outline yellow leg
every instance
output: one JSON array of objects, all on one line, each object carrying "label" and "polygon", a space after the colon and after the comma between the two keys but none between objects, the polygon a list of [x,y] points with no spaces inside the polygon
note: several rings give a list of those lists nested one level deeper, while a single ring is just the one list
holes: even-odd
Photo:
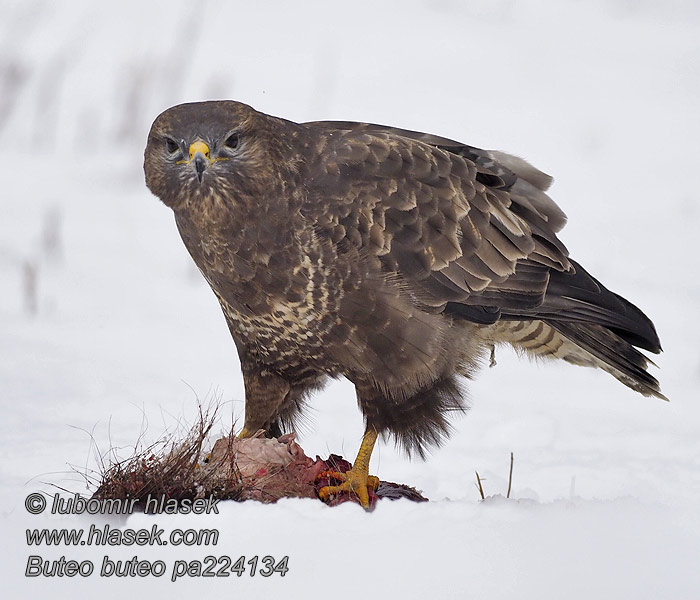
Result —
[{"label": "yellow leg", "polygon": [[379,485],[379,478],[369,475],[369,465],[371,456],[378,434],[374,429],[366,429],[358,454],[351,470],[345,473],[335,472],[322,472],[319,477],[330,477],[343,481],[339,486],[325,486],[319,490],[319,495],[324,502],[332,495],[344,492],[350,492],[355,494],[364,508],[369,508],[369,497],[368,488],[377,489]]}]

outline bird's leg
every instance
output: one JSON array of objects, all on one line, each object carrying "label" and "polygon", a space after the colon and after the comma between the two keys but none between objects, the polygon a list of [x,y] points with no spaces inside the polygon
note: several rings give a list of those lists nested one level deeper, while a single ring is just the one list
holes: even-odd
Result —
[{"label": "bird's leg", "polygon": [[243,371],[245,390],[245,416],[244,427],[238,437],[251,437],[260,429],[264,429],[274,418],[277,412],[290,390],[290,384],[279,376],[263,369],[252,369],[245,365]]},{"label": "bird's leg", "polygon": [[325,486],[318,491],[321,499],[325,501],[333,495],[343,492],[348,492],[356,495],[360,503],[365,509],[369,509],[369,495],[368,488],[377,489],[379,485],[379,478],[369,475],[369,465],[372,452],[378,435],[376,430],[369,426],[366,430],[357,456],[351,470],[344,473],[329,471],[322,472],[319,477],[328,477],[342,481],[341,485]]}]

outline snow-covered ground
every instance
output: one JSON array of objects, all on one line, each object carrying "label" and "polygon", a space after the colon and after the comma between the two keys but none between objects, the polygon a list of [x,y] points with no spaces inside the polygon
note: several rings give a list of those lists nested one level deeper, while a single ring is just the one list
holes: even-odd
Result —
[{"label": "snow-covered ground", "polygon": [[[0,144],[3,164],[0,228],[0,481],[2,597],[190,597],[194,594],[232,594],[244,598],[330,594],[460,598],[695,598],[700,590],[700,320],[700,197],[695,181],[700,161],[700,11],[694,0],[557,2],[499,0],[419,2],[288,3],[140,2],[0,2]],[[133,516],[110,524],[130,528],[218,528],[218,545],[187,547],[28,547],[24,531],[31,527],[84,527],[105,522],[97,517],[30,515],[23,506],[26,495],[58,486],[87,493],[77,471],[96,467],[94,444],[127,456],[140,434],[146,444],[195,420],[198,399],[221,399],[221,432],[243,414],[243,389],[235,352],[216,300],[187,257],[169,212],[143,185],[141,156],[150,121],[175,102],[232,97],[272,114],[298,120],[357,119],[418,129],[521,155],[556,177],[552,195],[571,218],[562,236],[573,256],[607,285],[643,308],[656,323],[666,352],[654,360],[669,403],[637,396],[604,373],[557,364],[534,365],[505,352],[469,386],[473,406],[449,442],[426,462],[409,462],[388,445],[378,447],[371,468],[384,479],[416,485],[431,503],[383,502],[372,515],[351,504],[332,509],[313,501],[285,501],[273,506],[227,503],[208,516]],[[363,425],[349,383],[337,382],[318,395],[300,440],[308,455],[355,454]],[[170,570],[162,577],[24,577],[28,555],[94,561],[97,572],[104,558],[163,560]],[[290,556],[286,577],[183,578],[169,582],[175,560],[202,560],[207,556]],[[504,500],[510,451],[515,455],[512,499]],[[473,471],[480,472],[488,499],[480,502]]]}]

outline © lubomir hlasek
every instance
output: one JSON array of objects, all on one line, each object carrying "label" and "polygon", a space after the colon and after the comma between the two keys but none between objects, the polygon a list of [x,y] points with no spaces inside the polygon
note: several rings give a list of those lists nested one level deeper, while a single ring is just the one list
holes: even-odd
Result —
[{"label": "\u00a9 lubomir hlasek", "polygon": [[636,306],[610,291],[573,260],[557,235],[567,221],[563,212],[545,193],[552,179],[516,156],[477,148],[442,137],[368,123],[329,121],[298,123],[266,115],[235,101],[180,104],[158,115],[149,134],[144,163],[147,187],[171,209],[184,244],[218,299],[239,354],[245,387],[244,438],[263,430],[272,438],[292,429],[310,393],[321,388],[329,378],[344,376],[354,384],[367,429],[352,469],[331,475],[337,484],[320,488],[322,500],[350,490],[366,508],[378,480],[368,473],[371,453],[378,435],[391,436],[408,452],[420,454],[450,433],[449,413],[466,409],[458,376],[470,378],[498,344],[508,344],[530,356],[558,358],[577,365],[599,367],[641,394],[663,398],[657,380],[647,372],[648,360],[637,348],[657,353],[662,349],[652,322]]}]

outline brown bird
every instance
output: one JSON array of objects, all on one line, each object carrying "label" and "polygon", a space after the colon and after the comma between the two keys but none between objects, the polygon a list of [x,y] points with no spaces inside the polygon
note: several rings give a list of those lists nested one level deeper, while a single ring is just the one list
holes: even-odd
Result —
[{"label": "brown bird", "polygon": [[427,446],[438,444],[450,431],[448,413],[466,408],[457,376],[471,377],[498,344],[509,344],[531,356],[559,358],[578,365],[599,367],[642,395],[663,398],[657,380],[647,372],[647,358],[634,346],[658,353],[661,349],[653,323],[630,302],[610,291],[573,261],[557,236],[567,217],[545,193],[552,179],[517,157],[422,133],[366,123],[340,122],[297,123],[269,116],[235,101],[180,104],[158,115],[149,134],[144,163],[147,187],[171,209],[185,246],[219,300],[240,357],[246,396],[244,437],[262,429],[274,437],[293,427],[309,393],[322,387],[330,377],[346,376],[354,385],[367,428],[353,470],[339,477],[344,484],[323,488],[321,497],[352,490],[367,507],[369,489],[379,481],[368,474],[370,456],[378,434],[392,435],[405,450],[424,456]]}]

